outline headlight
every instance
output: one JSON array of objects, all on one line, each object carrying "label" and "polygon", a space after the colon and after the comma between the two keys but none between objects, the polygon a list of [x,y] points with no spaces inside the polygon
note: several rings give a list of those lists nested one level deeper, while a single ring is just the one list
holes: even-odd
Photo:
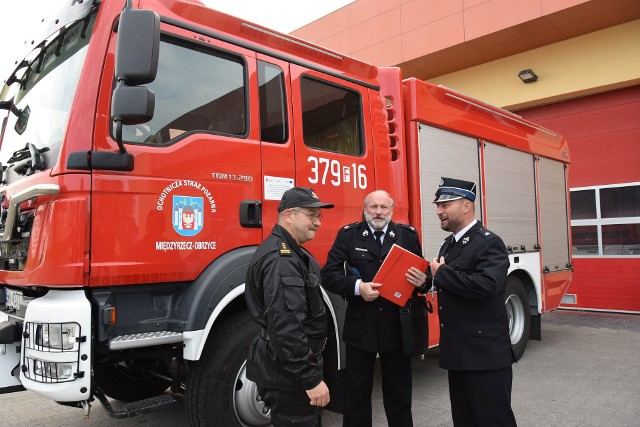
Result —
[{"label": "headlight", "polygon": [[72,377],[74,371],[75,363],[66,363],[46,362],[38,360],[34,360],[34,366],[33,366],[35,374],[44,378],[49,378],[54,379],[58,381],[66,380]]},{"label": "headlight", "polygon": [[57,350],[70,350],[74,348],[76,341],[76,339],[79,335],[79,325],[76,323],[59,323],[55,324],[40,324],[37,326],[36,337],[36,345],[47,348]]}]

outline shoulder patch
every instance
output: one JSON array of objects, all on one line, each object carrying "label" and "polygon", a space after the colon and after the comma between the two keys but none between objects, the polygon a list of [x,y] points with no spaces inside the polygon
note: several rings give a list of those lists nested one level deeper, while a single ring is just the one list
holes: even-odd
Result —
[{"label": "shoulder patch", "polygon": [[278,243],[278,248],[280,256],[292,256],[292,252],[285,241],[281,239]]}]

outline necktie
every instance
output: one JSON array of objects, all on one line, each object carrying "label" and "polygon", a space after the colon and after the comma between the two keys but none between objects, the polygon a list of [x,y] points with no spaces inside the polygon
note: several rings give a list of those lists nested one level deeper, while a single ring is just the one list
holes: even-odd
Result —
[{"label": "necktie", "polygon": [[456,240],[454,235],[451,239],[451,241],[446,250],[445,255],[444,253],[445,259],[451,251],[453,247],[456,243]]},{"label": "necktie", "polygon": [[376,241],[381,248],[382,245],[382,236],[384,233],[383,231],[377,230],[379,231],[374,231],[374,234]]}]

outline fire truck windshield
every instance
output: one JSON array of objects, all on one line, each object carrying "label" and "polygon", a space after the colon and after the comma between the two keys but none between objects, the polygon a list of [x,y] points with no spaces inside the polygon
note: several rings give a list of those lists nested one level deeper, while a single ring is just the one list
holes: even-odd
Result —
[{"label": "fire truck windshield", "polygon": [[[6,121],[0,153],[0,163],[7,168],[7,172],[15,171],[21,175],[30,174],[23,171],[35,172],[34,168],[19,168],[23,156],[15,155],[28,148],[35,149],[42,158],[41,169],[49,169],[57,159],[64,134],[86,54],[95,18],[95,13],[85,18],[70,25],[58,32],[56,36],[47,41],[27,67],[20,68],[17,74],[11,78],[13,95]],[[11,180],[12,173],[8,173],[7,178]]]}]

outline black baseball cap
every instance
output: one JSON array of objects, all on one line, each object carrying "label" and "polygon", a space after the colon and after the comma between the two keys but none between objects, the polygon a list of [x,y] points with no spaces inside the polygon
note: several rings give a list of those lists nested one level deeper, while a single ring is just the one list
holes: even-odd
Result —
[{"label": "black baseball cap", "polygon": [[334,208],[333,204],[321,202],[319,198],[311,188],[305,187],[294,187],[284,192],[278,207],[278,212],[281,212],[286,209],[297,207],[330,208]]},{"label": "black baseball cap", "polygon": [[464,198],[474,202],[476,197],[476,184],[473,182],[450,178],[442,177],[438,189],[437,189],[433,203],[436,203]]}]

